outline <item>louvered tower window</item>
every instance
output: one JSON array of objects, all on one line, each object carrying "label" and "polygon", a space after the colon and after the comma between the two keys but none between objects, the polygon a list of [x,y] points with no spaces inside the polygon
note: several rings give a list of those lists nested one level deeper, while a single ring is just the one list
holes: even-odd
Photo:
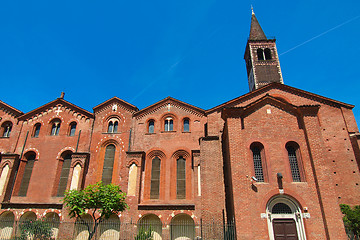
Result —
[{"label": "louvered tower window", "polygon": [[63,196],[67,186],[70,169],[71,163],[71,154],[67,154],[64,158],[62,165],[62,168],[59,183],[58,187],[57,196]]},{"label": "louvered tower window", "polygon": [[255,146],[253,148],[252,146],[253,158],[255,174],[255,178],[256,177],[258,182],[264,182],[264,177],[262,163],[261,155],[261,151],[259,147]]},{"label": "louvered tower window", "polygon": [[264,51],[265,59],[267,60],[271,60],[272,58],[271,54],[271,50],[268,48],[267,47]]},{"label": "louvered tower window", "polygon": [[296,149],[292,146],[288,146],[287,148],[289,160],[292,177],[294,182],[301,182],[301,177],[299,169],[297,156],[296,153]]},{"label": "louvered tower window", "polygon": [[259,48],[258,50],[257,48],[257,52],[258,60],[264,60],[264,53],[263,49]]},{"label": "louvered tower window", "polygon": [[102,176],[102,182],[104,185],[109,184],[111,183],[112,179],[113,167],[114,163],[115,151],[116,148],[115,145],[111,144],[106,147],[104,161]]},{"label": "louvered tower window", "polygon": [[152,160],[151,177],[150,195],[150,199],[157,199],[159,198],[160,182],[160,168],[161,160],[157,157],[156,157]]},{"label": "louvered tower window", "polygon": [[182,157],[180,157],[177,161],[177,199],[185,199],[186,197],[186,169],[185,171],[186,166],[186,162],[184,158]]},{"label": "louvered tower window", "polygon": [[32,173],[33,168],[36,156],[35,153],[29,153],[28,156],[26,156],[27,161],[25,167],[24,173],[22,177],[22,178],[18,195],[21,196],[26,196],[30,180]]}]

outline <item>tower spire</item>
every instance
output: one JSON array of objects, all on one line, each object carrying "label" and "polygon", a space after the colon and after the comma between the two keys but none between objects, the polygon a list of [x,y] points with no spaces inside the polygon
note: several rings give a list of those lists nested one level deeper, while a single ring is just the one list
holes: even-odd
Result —
[{"label": "tower spire", "polygon": [[250,31],[249,40],[267,40],[267,38],[258,21],[253,10],[253,8],[251,5],[252,13],[251,24]]}]

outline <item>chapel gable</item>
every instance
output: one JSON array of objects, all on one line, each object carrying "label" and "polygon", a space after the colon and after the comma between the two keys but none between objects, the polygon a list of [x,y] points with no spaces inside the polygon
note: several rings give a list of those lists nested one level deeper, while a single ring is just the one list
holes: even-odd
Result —
[{"label": "chapel gable", "polygon": [[199,108],[170,97],[168,97],[154,104],[135,113],[134,116],[138,124],[147,126],[146,132],[150,134],[157,132],[190,132],[194,127],[199,129],[201,120],[205,115],[205,111]]},{"label": "chapel gable", "polygon": [[61,98],[55,100],[46,104],[19,117],[19,121],[23,121],[24,125],[35,125],[31,135],[37,134],[37,129],[43,128],[49,125],[49,135],[57,135],[60,128],[66,126],[68,134],[72,135],[72,131],[76,128],[76,125],[90,122],[90,120],[94,118],[93,114]]}]

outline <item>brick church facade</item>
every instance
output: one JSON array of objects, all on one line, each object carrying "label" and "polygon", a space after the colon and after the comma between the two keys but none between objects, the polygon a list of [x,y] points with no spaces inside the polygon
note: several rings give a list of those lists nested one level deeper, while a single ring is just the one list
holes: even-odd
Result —
[{"label": "brick church facade", "polygon": [[[282,76],[275,41],[266,37],[253,13],[250,32],[244,56],[246,64],[250,92],[213,108],[205,110],[169,97],[141,110],[129,103],[115,97],[94,107],[92,113],[64,100],[64,95],[26,114],[0,101],[0,149],[1,153],[0,170],[0,220],[20,221],[25,219],[46,218],[56,219],[60,222],[70,221],[62,204],[64,190],[79,189],[99,181],[120,185],[122,190],[127,193],[127,202],[130,208],[112,219],[122,222],[139,222],[144,221],[159,222],[165,226],[180,220],[196,225],[202,222],[234,222],[237,239],[347,239],[342,220],[339,204],[360,205],[360,192],[359,188],[360,176],[359,132],[352,110],[354,106],[285,85]],[[162,239],[174,239],[164,227],[157,230]],[[193,239],[199,234],[194,230],[187,238]],[[61,239],[63,235],[60,224],[57,238]],[[5,239],[7,234],[0,232],[0,236]]]}]

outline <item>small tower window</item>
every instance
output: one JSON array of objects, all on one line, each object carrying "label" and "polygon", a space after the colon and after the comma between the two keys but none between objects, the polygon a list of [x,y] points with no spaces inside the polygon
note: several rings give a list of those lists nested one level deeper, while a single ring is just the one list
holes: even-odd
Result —
[{"label": "small tower window", "polygon": [[69,136],[74,136],[76,131],[77,123],[76,122],[72,122],[70,125],[70,126]]},{"label": "small tower window", "polygon": [[42,124],[38,123],[36,125],[35,123],[33,137],[38,137],[40,132],[41,125]]},{"label": "small tower window", "polygon": [[268,48],[267,48],[264,50],[265,60],[271,60],[272,58],[271,54],[271,50]]},{"label": "small tower window", "polygon": [[51,135],[54,136],[58,135],[59,133],[59,131],[61,123],[59,119],[55,119],[57,120],[53,120],[52,122]]},{"label": "small tower window", "polygon": [[263,49],[259,48],[258,50],[257,48],[257,52],[258,60],[264,60],[264,53]]},{"label": "small tower window", "polygon": [[12,128],[12,123],[8,121],[2,124],[2,137],[10,137],[10,135]]},{"label": "small tower window", "polygon": [[148,124],[148,133],[154,133],[154,120],[150,120]]},{"label": "small tower window", "polygon": [[190,121],[187,117],[185,120],[184,118],[183,125],[183,131],[185,132],[189,132],[190,131],[189,126]]},{"label": "small tower window", "polygon": [[166,131],[173,131],[173,119],[171,118],[167,118],[166,120],[165,118],[165,122],[164,129]]}]

